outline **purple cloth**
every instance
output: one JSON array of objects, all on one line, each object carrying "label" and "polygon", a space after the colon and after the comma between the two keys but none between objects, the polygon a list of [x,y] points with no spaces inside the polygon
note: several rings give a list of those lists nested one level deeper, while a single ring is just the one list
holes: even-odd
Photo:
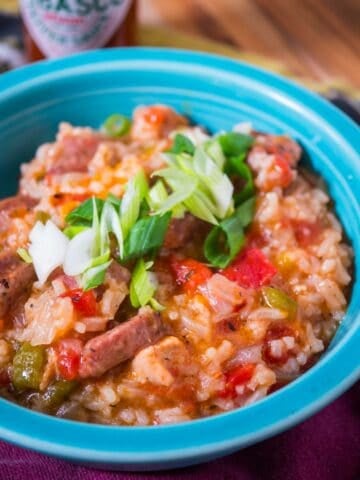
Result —
[{"label": "purple cloth", "polygon": [[203,465],[170,471],[145,474],[104,472],[74,465],[31,452],[0,442],[0,480],[115,480],[168,480],[172,479],[183,480],[203,480],[207,479],[226,480],[360,480],[360,382],[349,391],[315,416],[289,431],[224,458]]}]

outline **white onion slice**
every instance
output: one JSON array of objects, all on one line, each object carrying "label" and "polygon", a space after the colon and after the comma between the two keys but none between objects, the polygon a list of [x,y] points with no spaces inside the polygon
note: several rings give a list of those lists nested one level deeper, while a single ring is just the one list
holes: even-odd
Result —
[{"label": "white onion slice", "polygon": [[36,223],[31,232],[29,237],[31,242],[29,249],[29,253],[32,257],[34,268],[40,284],[43,285],[52,271],[63,264],[65,254],[69,241],[68,239],[50,219],[44,226],[40,221]]},{"label": "white onion slice", "polygon": [[65,274],[71,276],[79,275],[92,265],[91,264],[93,257],[93,246],[95,238],[95,232],[91,227],[90,229],[85,230],[77,235],[69,242],[65,257],[63,266]]}]

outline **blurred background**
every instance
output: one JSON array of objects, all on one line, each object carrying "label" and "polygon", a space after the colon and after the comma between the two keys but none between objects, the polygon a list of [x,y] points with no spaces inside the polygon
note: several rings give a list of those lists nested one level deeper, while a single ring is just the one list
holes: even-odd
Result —
[{"label": "blurred background", "polygon": [[[359,96],[360,84],[360,0],[355,0],[136,0],[136,37],[130,43],[188,48],[210,51],[240,58],[295,78],[311,87],[322,92],[335,91],[345,93],[353,99]],[[19,17],[16,16],[18,5],[16,0],[0,0],[0,43],[0,61],[4,70],[4,64],[8,61],[9,49],[15,46],[19,48],[18,52],[22,53],[22,41]],[[10,61],[16,65],[25,60],[15,54]]]}]

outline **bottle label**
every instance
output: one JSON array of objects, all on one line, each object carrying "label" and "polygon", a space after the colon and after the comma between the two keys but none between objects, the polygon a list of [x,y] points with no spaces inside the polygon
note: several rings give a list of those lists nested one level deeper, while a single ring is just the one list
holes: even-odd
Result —
[{"label": "bottle label", "polygon": [[31,36],[44,55],[48,57],[58,57],[89,49],[100,48],[107,44],[124,19],[133,0],[20,0],[20,7],[23,20]]}]

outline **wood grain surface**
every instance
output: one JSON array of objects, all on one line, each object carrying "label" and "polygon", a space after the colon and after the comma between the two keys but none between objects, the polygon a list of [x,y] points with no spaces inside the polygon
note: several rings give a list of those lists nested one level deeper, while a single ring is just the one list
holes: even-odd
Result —
[{"label": "wood grain surface", "polygon": [[196,34],[237,47],[243,51],[260,55],[282,62],[293,74],[302,77],[307,77],[316,81],[345,81],[360,89],[360,0],[139,0],[139,15],[142,23],[165,26],[189,33]]},{"label": "wood grain surface", "polygon": [[[156,44],[182,46],[178,44],[185,41],[187,48],[211,49],[216,46],[215,51],[226,54],[234,51],[223,49],[222,44],[236,48],[245,60],[271,65],[275,60],[278,71],[283,69],[297,77],[309,79],[315,82],[338,83],[342,82],[355,88],[360,89],[360,0],[138,0],[139,17],[142,27],[139,31],[142,41]],[[0,0],[0,10],[17,11],[17,0]],[[210,39],[221,44],[208,44],[201,42],[201,38]],[[148,29],[148,26],[165,27],[165,30]],[[182,34],[177,36],[176,30]],[[193,34],[187,37],[184,34]]]}]

